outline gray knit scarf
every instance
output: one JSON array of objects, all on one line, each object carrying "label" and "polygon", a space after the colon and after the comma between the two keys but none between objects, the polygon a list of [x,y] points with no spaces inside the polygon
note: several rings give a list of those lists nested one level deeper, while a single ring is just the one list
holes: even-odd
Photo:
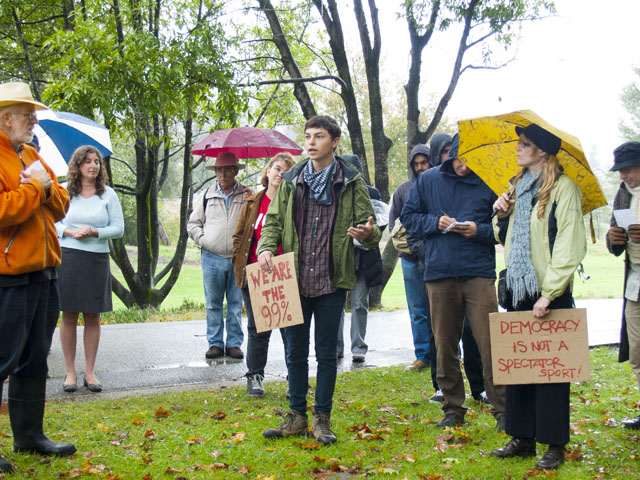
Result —
[{"label": "gray knit scarf", "polygon": [[538,288],[536,274],[531,261],[530,234],[530,225],[533,199],[538,193],[540,172],[532,176],[527,170],[516,186],[516,206],[511,239],[511,246],[507,266],[506,284],[512,295],[514,308],[528,296],[535,296],[538,292]]},{"label": "gray knit scarf", "polygon": [[304,169],[304,180],[310,188],[310,195],[318,204],[325,205],[330,205],[332,201],[331,187],[333,180],[335,169],[335,158],[332,163],[319,172],[314,171],[312,159],[308,161]]}]

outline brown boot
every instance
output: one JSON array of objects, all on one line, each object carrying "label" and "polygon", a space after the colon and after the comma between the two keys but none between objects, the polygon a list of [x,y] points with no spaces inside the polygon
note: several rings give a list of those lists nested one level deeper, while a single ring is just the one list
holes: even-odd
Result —
[{"label": "brown boot", "polygon": [[279,427],[272,429],[268,429],[263,432],[263,436],[266,438],[282,438],[296,435],[300,435],[304,436],[308,435],[308,419],[306,413],[297,412],[292,410],[288,414],[286,419]]},{"label": "brown boot", "polygon": [[491,452],[491,455],[501,458],[520,457],[531,457],[536,455],[536,443],[535,439],[523,438],[518,438],[514,437],[509,441],[505,447],[496,449]]},{"label": "brown boot", "polygon": [[319,412],[312,415],[312,435],[316,441],[325,445],[337,442],[337,439],[335,435],[331,430],[330,412]]}]

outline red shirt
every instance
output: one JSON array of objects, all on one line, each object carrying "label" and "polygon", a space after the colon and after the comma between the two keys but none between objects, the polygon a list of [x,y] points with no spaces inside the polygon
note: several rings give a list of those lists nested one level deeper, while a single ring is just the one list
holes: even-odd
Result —
[{"label": "red shirt", "polygon": [[[257,245],[259,240],[261,236],[261,231],[265,220],[265,216],[271,202],[271,200],[265,192],[261,202],[254,225],[253,241],[252,242],[249,254],[249,264],[255,263],[258,261],[256,253]],[[282,254],[282,246],[279,246],[276,256]]]}]

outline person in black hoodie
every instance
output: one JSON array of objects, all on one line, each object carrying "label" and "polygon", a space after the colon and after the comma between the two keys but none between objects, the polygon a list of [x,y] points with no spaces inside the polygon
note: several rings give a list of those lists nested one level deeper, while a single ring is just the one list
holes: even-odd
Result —
[{"label": "person in black hoodie", "polygon": [[[416,360],[405,369],[412,371],[425,370],[430,364],[429,330],[431,330],[430,321],[430,311],[429,300],[426,293],[422,274],[419,267],[419,261],[416,255],[400,253],[404,281],[405,291],[409,312]],[[395,220],[400,217],[401,211],[418,176],[433,166],[430,160],[430,148],[423,144],[416,144],[410,152],[410,179],[399,185],[392,197],[389,219],[389,230],[394,229]]]}]

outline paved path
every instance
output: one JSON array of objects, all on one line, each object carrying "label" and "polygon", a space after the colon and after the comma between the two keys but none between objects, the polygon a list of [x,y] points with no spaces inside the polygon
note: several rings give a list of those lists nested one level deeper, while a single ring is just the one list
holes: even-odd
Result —
[{"label": "paved path", "polygon": [[[103,326],[97,365],[97,375],[104,387],[104,392],[95,395],[82,388],[72,395],[61,391],[65,372],[58,331],[56,329],[49,361],[51,378],[48,382],[48,397],[62,399],[84,399],[111,398],[164,391],[214,387],[223,384],[244,384],[246,369],[244,361],[225,359],[207,360],[203,357],[208,345],[204,335],[206,328],[204,319],[191,321],[112,325]],[[411,331],[407,309],[392,312],[370,313],[367,334],[369,349],[365,364],[352,364],[350,353],[338,363],[340,372],[355,369],[407,364],[414,360]],[[577,306],[588,310],[589,342],[591,346],[618,343],[622,301],[618,299],[578,301]],[[276,333],[272,336],[265,381],[283,381],[286,377],[283,346],[280,336]],[[82,381],[83,349],[81,340],[78,346],[79,385]],[[345,315],[345,339],[348,346],[350,314]],[[310,374],[315,376],[316,366],[311,345]],[[82,327],[79,327],[78,338],[82,339]],[[243,327],[246,333],[246,319],[243,319]]]}]

